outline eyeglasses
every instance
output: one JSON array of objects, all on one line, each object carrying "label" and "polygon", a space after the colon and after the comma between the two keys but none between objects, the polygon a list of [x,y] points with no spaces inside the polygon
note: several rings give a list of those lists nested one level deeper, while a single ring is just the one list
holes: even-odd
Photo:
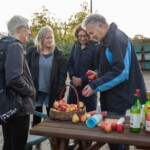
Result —
[{"label": "eyeglasses", "polygon": [[78,38],[88,38],[88,35],[78,35]]}]

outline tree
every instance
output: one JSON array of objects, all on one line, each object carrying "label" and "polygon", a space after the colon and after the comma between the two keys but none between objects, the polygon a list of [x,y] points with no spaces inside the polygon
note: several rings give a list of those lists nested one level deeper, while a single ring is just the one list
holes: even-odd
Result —
[{"label": "tree", "polygon": [[88,4],[87,2],[83,2],[80,6],[81,6],[81,11],[74,14],[70,16],[70,18],[63,22],[61,19],[57,19],[54,14],[53,14],[44,6],[42,7],[42,11],[40,12],[35,12],[31,20],[32,24],[31,28],[32,32],[32,36],[35,37],[40,29],[42,27],[46,25],[50,25],[52,28],[54,32],[56,44],[65,52],[67,51],[67,56],[68,54],[68,53],[71,48],[71,46],[74,41],[74,35],[73,37],[74,29],[75,27],[82,22],[86,15],[90,12],[88,8]]}]

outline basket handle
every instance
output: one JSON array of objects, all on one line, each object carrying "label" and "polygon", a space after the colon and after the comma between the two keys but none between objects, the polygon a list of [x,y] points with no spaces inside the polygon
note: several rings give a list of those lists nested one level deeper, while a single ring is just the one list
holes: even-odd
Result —
[{"label": "basket handle", "polygon": [[70,84],[66,84],[62,90],[60,94],[60,99],[64,98],[62,97],[65,90],[67,86],[70,86],[74,91],[76,96],[77,102],[77,110],[79,111],[80,110],[79,105],[79,98],[76,88]]}]

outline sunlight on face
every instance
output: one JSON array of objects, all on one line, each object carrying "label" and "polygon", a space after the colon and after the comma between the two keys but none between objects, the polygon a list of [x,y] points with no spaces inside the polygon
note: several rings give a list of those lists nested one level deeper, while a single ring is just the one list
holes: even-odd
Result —
[{"label": "sunlight on face", "polygon": [[20,37],[19,35],[19,40],[23,43],[27,42],[28,39],[31,34],[31,31],[29,27],[22,27],[24,26],[21,27],[17,30],[19,30]]},{"label": "sunlight on face", "polygon": [[43,45],[43,47],[51,47],[53,43],[54,40],[52,32],[48,31],[45,35],[42,43]]}]

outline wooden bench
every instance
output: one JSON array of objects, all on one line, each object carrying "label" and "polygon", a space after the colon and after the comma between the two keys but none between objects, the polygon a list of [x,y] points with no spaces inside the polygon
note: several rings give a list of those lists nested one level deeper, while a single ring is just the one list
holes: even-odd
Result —
[{"label": "wooden bench", "polygon": [[[33,145],[39,146],[41,143],[42,142],[44,142],[46,140],[50,140],[50,138],[46,136],[31,135],[29,133],[26,146],[26,150],[32,150]],[[41,118],[46,119],[47,117],[47,115],[36,111],[34,111],[33,115],[35,115],[41,117]]]}]

